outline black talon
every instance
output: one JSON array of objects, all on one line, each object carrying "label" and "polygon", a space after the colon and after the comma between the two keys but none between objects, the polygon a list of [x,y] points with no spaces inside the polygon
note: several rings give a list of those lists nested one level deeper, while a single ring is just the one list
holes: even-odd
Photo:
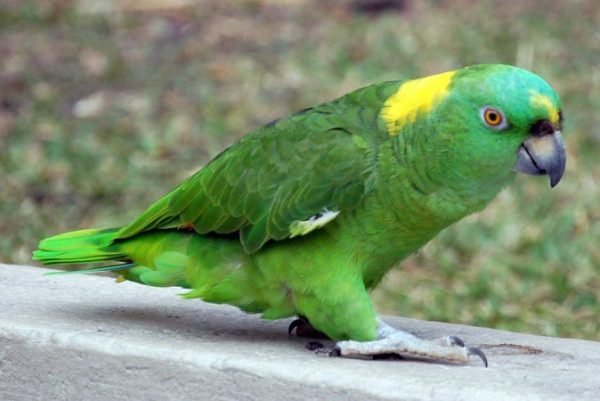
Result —
[{"label": "black talon", "polygon": [[292,321],[288,328],[288,335],[292,335],[294,329],[296,336],[301,337],[316,338],[329,339],[326,335],[319,331],[314,328],[306,318],[301,316],[293,321]]},{"label": "black talon", "polygon": [[486,368],[488,367],[488,361],[486,356],[485,353],[478,348],[474,347],[467,347],[466,350],[467,351],[467,355],[475,355],[481,358]]},{"label": "black talon", "polygon": [[292,336],[293,330],[298,328],[302,323],[306,323],[302,319],[298,318],[300,319],[294,319],[296,320],[292,321],[288,328],[288,335],[291,336]]},{"label": "black talon", "polygon": [[[488,361],[486,356],[485,353],[478,348],[474,347],[466,347],[467,356],[468,355],[475,355],[481,358],[486,368],[488,367]],[[448,338],[450,342],[450,345],[462,347],[465,347],[465,344],[463,340],[456,336],[449,336]]]},{"label": "black talon", "polygon": [[465,347],[465,345],[464,341],[460,338],[456,336],[449,336],[448,338],[450,341],[450,345],[453,345],[461,347]]},{"label": "black talon", "polygon": [[314,351],[318,354],[326,354],[331,357],[334,357],[341,356],[341,350],[340,348],[336,346],[330,349],[331,348],[325,348],[322,343],[318,342],[310,342],[306,344],[306,348],[309,350]]},{"label": "black talon", "polygon": [[324,348],[323,344],[319,342],[313,341],[311,341],[305,345],[306,349],[313,351],[318,351]]},{"label": "black talon", "polygon": [[341,355],[341,351],[340,347],[336,346],[330,350],[329,355],[331,357],[340,357]]}]

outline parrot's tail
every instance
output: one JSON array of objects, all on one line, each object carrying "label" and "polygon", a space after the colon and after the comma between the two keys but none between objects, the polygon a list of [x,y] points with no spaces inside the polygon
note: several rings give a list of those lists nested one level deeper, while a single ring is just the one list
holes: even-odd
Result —
[{"label": "parrot's tail", "polygon": [[127,260],[127,256],[113,241],[118,231],[115,227],[110,229],[91,229],[69,232],[50,237],[41,241],[38,247],[39,249],[33,252],[33,259],[46,264],[61,264]]}]

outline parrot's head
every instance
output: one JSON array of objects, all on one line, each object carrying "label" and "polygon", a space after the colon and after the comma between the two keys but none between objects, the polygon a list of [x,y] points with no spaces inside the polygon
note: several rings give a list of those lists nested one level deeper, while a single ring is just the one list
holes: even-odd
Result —
[{"label": "parrot's head", "polygon": [[453,154],[449,156],[454,165],[459,165],[465,177],[480,178],[482,185],[487,181],[512,175],[514,171],[532,175],[548,175],[551,187],[558,184],[565,170],[566,156],[561,136],[562,114],[559,97],[546,81],[534,73],[515,67],[504,65],[476,65],[450,73],[447,94],[432,111],[432,115],[439,125],[435,135],[451,147]]},{"label": "parrot's head", "polygon": [[422,144],[419,148],[428,164],[437,164],[434,169],[438,174],[438,180],[469,193],[481,192],[487,186],[491,195],[507,183],[518,172],[533,175],[548,175],[552,188],[559,182],[564,172],[566,160],[565,151],[561,137],[562,114],[559,97],[546,81],[534,73],[509,65],[476,65],[461,69],[406,82],[399,87],[396,93],[386,100],[381,115],[386,124],[390,135],[407,136],[416,135],[421,136],[409,142]]}]

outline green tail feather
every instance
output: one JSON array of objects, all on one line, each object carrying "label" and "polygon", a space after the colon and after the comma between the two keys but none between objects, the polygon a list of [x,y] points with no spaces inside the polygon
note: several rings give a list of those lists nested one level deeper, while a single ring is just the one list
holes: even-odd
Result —
[{"label": "green tail feather", "polygon": [[185,276],[186,270],[191,265],[190,258],[186,253],[193,235],[176,231],[162,230],[137,235],[133,238],[123,239],[118,238],[119,228],[111,229],[92,229],[70,232],[50,237],[40,241],[39,249],[33,252],[33,259],[46,264],[59,264],[82,263],[110,261],[123,263],[64,272],[52,272],[47,275],[99,273],[108,271],[117,273],[125,279],[147,285],[160,287],[177,286],[190,288]]},{"label": "green tail feather", "polygon": [[126,259],[126,254],[121,251],[119,245],[112,243],[119,229],[113,228],[111,229],[91,229],[69,232],[50,237],[41,241],[38,247],[39,249],[33,252],[33,259],[46,264],[89,263],[87,262],[113,261]]}]

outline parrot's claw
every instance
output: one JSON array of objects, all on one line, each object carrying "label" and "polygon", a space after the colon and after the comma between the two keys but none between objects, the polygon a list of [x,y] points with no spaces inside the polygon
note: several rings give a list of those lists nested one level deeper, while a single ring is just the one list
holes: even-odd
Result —
[{"label": "parrot's claw", "polygon": [[324,352],[325,349],[322,343],[314,341],[310,341],[312,342],[308,342],[305,346],[305,348],[312,351],[316,351],[316,353],[320,353]]},{"label": "parrot's claw", "polygon": [[449,345],[453,345],[461,347],[465,347],[465,345],[464,341],[460,338],[456,336],[448,336],[448,339]]},{"label": "parrot's claw", "polygon": [[294,329],[297,329],[303,322],[303,320],[299,318],[300,319],[295,319],[295,320],[291,322],[288,328],[288,335],[291,336],[292,336]]},{"label": "parrot's claw", "polygon": [[483,362],[485,367],[488,368],[488,361],[486,356],[484,352],[479,349],[480,348],[474,347],[466,346],[463,340],[456,336],[448,336],[447,341],[448,345],[452,346],[456,346],[464,348],[468,356],[474,355],[479,357]]},{"label": "parrot's claw", "polygon": [[471,355],[475,355],[479,357],[480,357],[486,368],[488,367],[488,361],[486,356],[485,353],[478,348],[476,347],[466,347],[466,351],[469,356]]},{"label": "parrot's claw", "polygon": [[326,354],[331,357],[337,357],[341,356],[341,351],[339,347],[335,346],[331,348],[325,347],[322,343],[318,342],[308,342],[305,347],[309,350],[313,351],[317,354]]},{"label": "parrot's claw", "polygon": [[378,335],[378,340],[364,342],[354,341],[338,341],[334,349],[337,349],[336,355],[350,357],[363,357],[370,356],[374,359],[387,359],[393,357],[401,359],[405,357],[417,359],[453,363],[468,363],[471,356],[475,355],[481,359],[485,367],[488,367],[487,357],[479,348],[466,346],[463,340],[455,336],[447,336],[432,341],[422,340],[409,333],[393,328],[379,320]]},{"label": "parrot's claw", "polygon": [[327,339],[328,337],[323,333],[315,329],[305,317],[300,317],[292,322],[288,328],[288,333],[291,337],[295,329],[297,337],[320,338]]},{"label": "parrot's claw", "polygon": [[335,346],[330,350],[329,351],[328,355],[331,357],[337,357],[341,356],[341,350],[339,347]]}]

